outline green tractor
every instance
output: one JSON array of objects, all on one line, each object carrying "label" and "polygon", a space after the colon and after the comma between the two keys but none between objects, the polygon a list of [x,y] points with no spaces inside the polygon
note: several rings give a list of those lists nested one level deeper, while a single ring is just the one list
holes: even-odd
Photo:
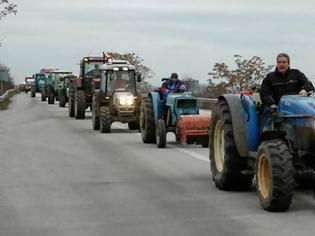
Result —
[{"label": "green tractor", "polygon": [[57,91],[59,103],[60,108],[61,107],[65,107],[65,106],[68,101],[68,94],[67,92],[69,83],[74,79],[76,78],[76,76],[72,74],[65,74],[64,76],[60,76],[60,77],[58,80],[58,86]]},{"label": "green tractor", "polygon": [[105,64],[100,67],[101,78],[100,82],[100,86],[96,85],[93,87],[98,88],[93,91],[92,108],[92,125],[94,130],[99,130],[103,133],[111,133],[111,124],[116,121],[123,123],[128,123],[129,130],[139,130],[140,100],[138,96],[136,83],[141,81],[141,75],[135,73],[135,67],[126,61],[116,60],[108,60]]},{"label": "green tractor", "polygon": [[54,104],[56,98],[57,102],[59,100],[58,91],[59,86],[60,78],[65,76],[68,75],[72,75],[72,72],[67,71],[55,70],[57,71],[50,72],[49,75],[50,75],[48,79],[47,80],[47,90],[48,104]]},{"label": "green tractor", "polygon": [[49,74],[57,69],[49,68],[42,68],[40,71],[41,77],[40,84],[39,88],[41,93],[41,101],[46,101],[48,92],[48,81],[50,80],[51,74]]}]

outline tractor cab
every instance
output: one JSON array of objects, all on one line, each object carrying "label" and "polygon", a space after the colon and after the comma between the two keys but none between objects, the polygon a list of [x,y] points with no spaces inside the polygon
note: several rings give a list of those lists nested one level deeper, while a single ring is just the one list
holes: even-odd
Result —
[{"label": "tractor cab", "polygon": [[84,57],[80,62],[80,75],[81,85],[78,87],[82,86],[87,93],[89,93],[86,95],[90,96],[90,92],[92,89],[92,84],[98,84],[100,79],[100,67],[106,62],[104,57]]},{"label": "tractor cab", "polygon": [[116,92],[128,92],[135,96],[137,96],[135,67],[126,61],[113,61],[103,65],[101,68],[101,91],[108,95],[112,95]]}]

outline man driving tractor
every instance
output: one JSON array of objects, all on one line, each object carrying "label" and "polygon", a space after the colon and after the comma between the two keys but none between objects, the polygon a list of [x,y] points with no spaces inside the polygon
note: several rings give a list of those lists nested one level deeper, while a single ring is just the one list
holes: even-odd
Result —
[{"label": "man driving tractor", "polygon": [[174,93],[182,91],[186,91],[186,87],[183,81],[179,80],[178,78],[178,74],[176,73],[172,73],[170,79],[169,79],[163,83],[160,90],[161,94],[166,95],[167,95],[170,93]]}]

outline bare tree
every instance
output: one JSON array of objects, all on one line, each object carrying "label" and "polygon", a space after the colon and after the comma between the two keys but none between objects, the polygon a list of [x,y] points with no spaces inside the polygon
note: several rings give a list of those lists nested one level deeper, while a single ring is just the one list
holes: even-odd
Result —
[{"label": "bare tree", "polygon": [[109,52],[106,54],[109,54],[112,58],[120,60],[125,60],[129,61],[129,63],[135,66],[137,72],[141,73],[141,74],[143,81],[144,81],[152,77],[153,75],[153,71],[148,67],[143,64],[143,62],[144,60],[139,56],[134,53],[123,53],[123,54],[115,52]]},{"label": "bare tree", "polygon": [[270,70],[272,69],[273,65],[266,65],[263,60],[259,56],[254,56],[250,59],[245,59],[241,57],[243,56],[238,55],[234,55],[235,59],[236,67],[235,69],[231,69],[224,63],[215,63],[212,72],[208,73],[211,77],[209,81],[220,80],[227,87],[231,87],[233,91],[240,90],[248,89],[249,86],[255,84],[260,84]]},{"label": "bare tree", "polygon": [[16,14],[17,12],[17,5],[8,0],[0,0],[0,20],[4,17],[10,14]]}]

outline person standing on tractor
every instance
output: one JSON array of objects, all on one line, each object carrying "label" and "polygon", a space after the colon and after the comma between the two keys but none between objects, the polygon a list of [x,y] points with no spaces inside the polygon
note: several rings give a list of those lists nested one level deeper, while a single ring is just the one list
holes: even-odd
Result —
[{"label": "person standing on tractor", "polygon": [[290,69],[290,58],[288,54],[284,53],[277,54],[276,63],[277,63],[276,68],[274,72],[270,72],[262,82],[260,90],[260,97],[263,104],[268,107],[272,108],[276,108],[281,96],[286,95],[290,95],[297,94],[301,96],[307,96],[311,91],[315,91],[313,85],[303,73],[296,69]]},{"label": "person standing on tractor", "polygon": [[178,74],[176,73],[172,73],[170,79],[163,83],[160,90],[161,94],[166,95],[170,93],[174,93],[187,90],[185,85],[184,82],[178,79]]}]

